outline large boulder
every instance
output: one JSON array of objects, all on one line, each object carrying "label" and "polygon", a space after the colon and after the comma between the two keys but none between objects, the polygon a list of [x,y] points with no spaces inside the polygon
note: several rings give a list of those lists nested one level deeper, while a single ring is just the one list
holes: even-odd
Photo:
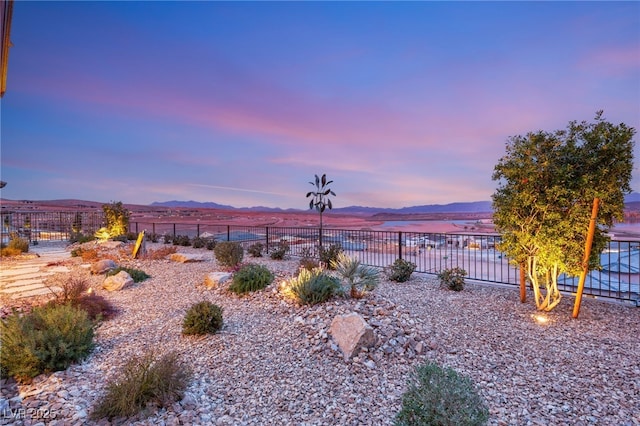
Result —
[{"label": "large boulder", "polygon": [[228,281],[232,278],[232,274],[227,272],[210,272],[205,278],[204,284],[207,288],[211,289],[216,288]]},{"label": "large boulder", "polygon": [[109,259],[104,259],[93,263],[90,270],[92,274],[104,274],[111,270],[116,268],[117,264],[113,260]]},{"label": "large boulder", "polygon": [[103,288],[108,291],[117,291],[122,290],[131,286],[134,284],[134,281],[130,275],[125,271],[121,271],[117,274],[112,276],[107,277],[103,283]]},{"label": "large boulder", "polygon": [[345,315],[340,315],[334,318],[329,329],[330,334],[344,355],[345,359],[349,359],[353,357],[364,347],[370,347],[375,346],[376,338],[373,330],[359,314],[355,313]]},{"label": "large boulder", "polygon": [[175,262],[183,263],[204,262],[208,257],[201,255],[197,254],[183,253],[174,253],[170,255],[169,259]]}]

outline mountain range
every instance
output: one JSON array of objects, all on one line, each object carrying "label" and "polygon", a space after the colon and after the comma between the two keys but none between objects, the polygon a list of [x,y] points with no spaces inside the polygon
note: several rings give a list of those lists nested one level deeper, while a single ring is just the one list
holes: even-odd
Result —
[{"label": "mountain range", "polygon": [[[332,212],[337,213],[367,215],[371,215],[383,213],[404,214],[447,213],[488,213],[492,212],[492,205],[491,201],[477,201],[473,202],[458,202],[447,204],[436,204],[422,205],[398,208],[387,208],[356,206],[352,206],[337,208],[333,208]],[[178,208],[201,208],[224,209],[244,211],[285,212],[290,212],[303,211],[303,209],[290,209],[275,208],[260,206],[242,208],[238,208],[228,205],[220,204],[213,202],[181,201],[174,200],[162,202],[152,202],[151,206]],[[625,197],[625,203],[627,207],[635,210],[640,208],[640,193],[634,192]]]}]

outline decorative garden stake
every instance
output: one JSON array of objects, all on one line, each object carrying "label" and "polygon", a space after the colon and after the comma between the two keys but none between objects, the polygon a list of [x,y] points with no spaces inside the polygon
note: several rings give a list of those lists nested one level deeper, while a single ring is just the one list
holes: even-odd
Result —
[{"label": "decorative garden stake", "polygon": [[332,209],[332,205],[331,201],[328,197],[329,195],[336,196],[336,195],[328,186],[334,181],[327,181],[326,174],[323,174],[321,178],[317,175],[315,175],[315,182],[308,182],[316,187],[316,191],[311,191],[306,194],[306,198],[312,197],[309,204],[309,208],[311,209],[315,208],[320,214],[320,227],[319,246],[322,247],[322,227],[323,229],[322,215],[326,208]]}]

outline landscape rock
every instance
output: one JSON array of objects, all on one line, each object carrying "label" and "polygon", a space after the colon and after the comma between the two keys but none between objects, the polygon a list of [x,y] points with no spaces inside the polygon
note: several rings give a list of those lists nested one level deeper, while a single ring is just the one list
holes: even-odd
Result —
[{"label": "landscape rock", "polygon": [[117,274],[106,278],[103,284],[103,288],[108,291],[119,291],[129,287],[133,285],[134,281],[130,275],[125,271],[121,271]]},{"label": "landscape rock", "polygon": [[111,270],[116,268],[117,264],[113,260],[109,259],[104,259],[96,262],[92,264],[90,270],[92,274],[104,274]]},{"label": "landscape rock", "polygon": [[187,263],[202,262],[206,260],[206,257],[202,255],[189,253],[174,253],[169,256],[171,261],[182,263]]},{"label": "landscape rock", "polygon": [[208,289],[217,288],[232,278],[232,274],[227,272],[210,272],[205,278],[204,284]]},{"label": "landscape rock", "polygon": [[346,315],[340,315],[334,318],[330,327],[329,332],[334,340],[337,344],[346,359],[352,358],[364,347],[371,347],[375,345],[376,339],[373,330],[360,315],[354,312]]}]

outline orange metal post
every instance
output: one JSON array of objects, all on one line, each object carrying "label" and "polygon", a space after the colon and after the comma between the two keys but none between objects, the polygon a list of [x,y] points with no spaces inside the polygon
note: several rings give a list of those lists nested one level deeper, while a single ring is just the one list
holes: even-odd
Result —
[{"label": "orange metal post", "polygon": [[585,255],[583,261],[583,270],[580,276],[578,287],[574,304],[573,314],[573,318],[578,318],[582,295],[585,281],[588,270],[589,259],[594,235],[597,216],[599,205],[599,198],[594,198],[593,205],[585,249]]}]

